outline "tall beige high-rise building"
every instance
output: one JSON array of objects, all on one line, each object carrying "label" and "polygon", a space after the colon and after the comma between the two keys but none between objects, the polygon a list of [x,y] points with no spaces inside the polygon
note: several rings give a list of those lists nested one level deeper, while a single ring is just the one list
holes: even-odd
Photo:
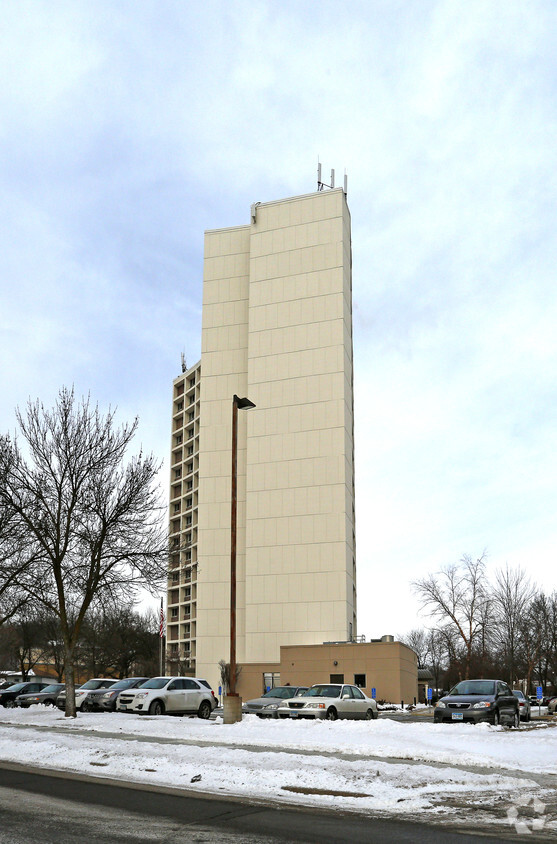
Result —
[{"label": "tall beige high-rise building", "polygon": [[335,189],[252,206],[249,224],[205,233],[201,362],[174,380],[170,520],[171,538],[177,543],[169,574],[168,611],[168,666],[188,670],[219,686],[218,661],[229,659],[230,625],[231,473],[232,396],[248,397],[257,407],[238,414],[237,658],[246,673],[271,670],[280,660],[279,646],[352,640],[356,634],[356,575],[355,550],[351,258],[350,214],[343,189]]}]

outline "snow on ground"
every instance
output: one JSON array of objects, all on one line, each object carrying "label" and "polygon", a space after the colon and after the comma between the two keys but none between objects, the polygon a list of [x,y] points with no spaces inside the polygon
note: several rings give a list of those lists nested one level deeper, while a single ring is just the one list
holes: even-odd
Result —
[{"label": "snow on ground", "polygon": [[[342,808],[349,811],[414,815],[426,813],[438,817],[453,818],[466,805],[485,810],[487,822],[508,823],[506,809],[514,805],[519,792],[523,798],[545,797],[547,787],[554,786],[551,775],[557,775],[557,730],[553,721],[515,731],[488,725],[439,725],[388,720],[350,722],[261,720],[249,715],[239,724],[224,725],[221,720],[205,721],[194,718],[153,717],[119,713],[109,714],[79,713],[77,719],[66,719],[60,711],[38,705],[25,710],[7,709],[0,714],[0,760],[136,782],[288,803]],[[546,813],[546,829],[557,827]]]}]

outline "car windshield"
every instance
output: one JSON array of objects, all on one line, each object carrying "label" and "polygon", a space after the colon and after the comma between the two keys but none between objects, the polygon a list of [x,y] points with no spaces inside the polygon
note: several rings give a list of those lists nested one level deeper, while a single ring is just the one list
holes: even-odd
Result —
[{"label": "car windshield", "polygon": [[25,688],[28,684],[26,683],[21,682],[19,683],[18,683],[8,687],[5,691],[14,692],[19,691]]},{"label": "car windshield", "polygon": [[109,686],[113,684],[113,682],[100,679],[92,679],[83,684],[79,689],[88,690],[92,690],[101,688]]},{"label": "car windshield", "polygon": [[294,696],[295,688],[291,687],[277,687],[272,689],[265,693],[262,697],[267,698],[273,698],[286,699],[290,698]]},{"label": "car windshield", "polygon": [[42,690],[41,688],[41,693],[46,692],[54,692],[59,690],[63,687],[62,686],[61,684],[54,684],[46,686]]},{"label": "car windshield", "polygon": [[311,687],[308,691],[304,693],[304,696],[314,696],[323,697],[336,698],[340,696],[341,687],[332,685],[318,685]]},{"label": "car windshield", "polygon": [[469,695],[474,696],[495,695],[495,681],[479,681],[469,680],[467,681],[463,681],[454,686],[449,693],[450,696],[457,695]]},{"label": "car windshield", "polygon": [[127,678],[118,681],[111,686],[111,690],[126,689],[128,688],[136,682],[134,678]]},{"label": "car windshield", "polygon": [[160,677],[156,678],[153,678],[149,680],[140,687],[143,689],[160,689],[164,687],[169,683],[172,678],[166,677]]},{"label": "car windshield", "polygon": [[513,690],[513,694],[518,698],[521,699],[525,699],[525,697],[522,691],[518,690]]}]

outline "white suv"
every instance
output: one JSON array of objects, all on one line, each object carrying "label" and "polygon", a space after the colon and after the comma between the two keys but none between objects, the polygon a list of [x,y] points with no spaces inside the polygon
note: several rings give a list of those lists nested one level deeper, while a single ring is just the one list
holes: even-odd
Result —
[{"label": "white suv", "polygon": [[[100,689],[107,688],[115,684],[117,680],[113,678],[94,678],[87,681],[83,684],[75,689],[75,703],[77,711],[83,711],[83,705],[86,700],[89,691]],[[63,689],[56,699],[56,704],[59,709],[64,710],[66,701],[66,689]]]},{"label": "white suv", "polygon": [[123,692],[118,696],[117,711],[133,712],[139,714],[160,715],[164,714],[197,715],[201,718],[208,719],[217,703],[214,693],[207,681],[195,678],[185,677],[156,677],[145,682],[140,688]]}]

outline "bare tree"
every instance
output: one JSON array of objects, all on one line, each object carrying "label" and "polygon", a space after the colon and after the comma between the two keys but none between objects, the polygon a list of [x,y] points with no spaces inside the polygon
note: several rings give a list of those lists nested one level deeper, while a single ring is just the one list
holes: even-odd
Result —
[{"label": "bare tree", "polygon": [[464,675],[467,680],[470,675],[470,665],[474,648],[481,640],[489,620],[489,594],[486,584],[485,553],[476,560],[467,555],[463,557],[459,564],[448,565],[438,573],[414,582],[413,587],[421,599],[423,607],[428,609],[430,615],[438,620],[443,628],[457,636],[463,646]]},{"label": "bare tree", "polygon": [[48,410],[39,402],[29,402],[25,414],[18,410],[16,414],[29,462],[25,458],[16,439],[2,437],[0,447],[0,506],[7,514],[19,535],[26,535],[26,557],[20,583],[31,599],[58,617],[64,648],[64,670],[67,689],[66,715],[75,716],[74,654],[85,615],[93,605],[104,606],[132,599],[141,585],[153,589],[163,584],[166,569],[167,543],[160,497],[155,481],[159,466],[152,455],[139,454],[125,462],[127,450],[136,432],[138,421],[116,428],[112,409],[104,416],[86,398],[77,403],[73,390],[62,388],[53,409]]},{"label": "bare tree", "polygon": [[495,584],[492,592],[493,610],[496,622],[493,626],[494,645],[504,668],[508,682],[514,684],[519,678],[519,654],[521,642],[521,627],[523,620],[527,614],[528,608],[536,592],[536,588],[531,583],[525,572],[521,568],[511,569],[508,565],[496,573]]},{"label": "bare tree", "polygon": [[44,662],[46,651],[45,627],[41,613],[27,604],[12,621],[13,635],[13,653],[23,680],[27,679],[30,672],[39,664]]},{"label": "bare tree", "polygon": [[[43,622],[45,634],[45,659],[53,668],[56,674],[58,682],[62,682],[64,674],[64,645],[61,633],[59,617],[52,613],[45,613],[43,617]],[[77,653],[74,650],[74,658]]]},{"label": "bare tree", "polygon": [[159,640],[155,613],[151,611],[143,615],[135,611],[132,604],[127,604],[120,607],[109,608],[104,611],[96,611],[88,614],[84,624],[81,645],[83,664],[88,672],[122,678],[137,670],[142,674],[146,665],[152,675],[158,672]]},{"label": "bare tree", "polygon": [[411,648],[415,653],[417,657],[418,668],[425,668],[427,659],[428,647],[429,631],[422,629],[416,628],[411,630],[407,634],[398,637],[399,641]]},{"label": "bare tree", "polygon": [[[28,557],[24,552],[25,544],[25,535],[21,530],[13,513],[0,498],[0,626],[22,610],[28,600],[28,596],[21,586],[21,577],[29,562]],[[0,437],[0,467],[9,465],[9,455],[6,449],[6,439]],[[5,475],[5,469],[0,477],[0,486]]]},{"label": "bare tree", "polygon": [[426,646],[427,646],[426,662],[432,673],[434,678],[434,684],[437,694],[440,690],[441,686],[441,674],[445,669],[447,664],[448,654],[447,656],[446,638],[442,632],[436,629],[428,631]]},{"label": "bare tree", "polygon": [[543,592],[539,592],[533,600],[530,606],[531,625],[538,631],[539,645],[536,663],[536,671],[538,682],[543,687],[544,695],[547,691],[549,683],[554,684],[555,680],[553,669],[555,662],[555,653],[557,630],[557,606],[556,595],[547,596]]},{"label": "bare tree", "polygon": [[[230,664],[223,659],[221,659],[218,664],[219,665],[220,677],[223,694],[227,694],[230,684]],[[242,666],[236,663],[236,682],[240,675],[242,670]]]}]

